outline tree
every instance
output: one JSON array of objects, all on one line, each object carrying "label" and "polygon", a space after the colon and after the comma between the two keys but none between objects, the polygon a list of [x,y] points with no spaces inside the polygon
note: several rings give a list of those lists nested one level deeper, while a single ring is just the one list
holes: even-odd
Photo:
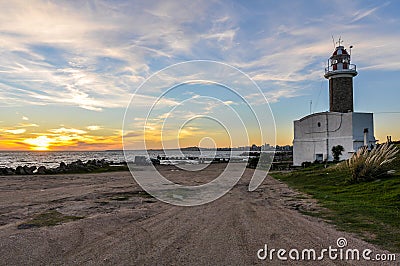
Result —
[{"label": "tree", "polygon": [[332,154],[335,162],[338,162],[343,151],[344,151],[344,147],[341,145],[337,145],[332,147]]}]

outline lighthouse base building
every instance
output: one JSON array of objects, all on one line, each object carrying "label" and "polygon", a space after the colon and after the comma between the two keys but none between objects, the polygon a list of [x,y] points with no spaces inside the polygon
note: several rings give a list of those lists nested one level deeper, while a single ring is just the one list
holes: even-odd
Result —
[{"label": "lighthouse base building", "polygon": [[293,165],[300,166],[303,162],[326,161],[333,161],[332,148],[338,145],[343,146],[344,151],[340,157],[341,160],[350,158],[355,151],[364,146],[373,147],[376,141],[374,136],[373,113],[362,113],[353,111],[353,77],[357,75],[356,66],[350,63],[350,56],[340,43],[329,60],[328,66],[325,70],[325,76],[329,81],[329,93],[330,111],[312,114],[295,121],[294,122],[293,159]]},{"label": "lighthouse base building", "polygon": [[299,166],[302,162],[329,161],[333,161],[332,151],[332,147],[339,145],[344,146],[344,151],[339,159],[346,159],[350,158],[352,154],[360,148],[366,145],[372,147],[375,143],[373,123],[373,114],[369,113],[347,112],[349,113],[329,112],[323,112],[321,113],[316,113],[294,121],[293,164]]}]

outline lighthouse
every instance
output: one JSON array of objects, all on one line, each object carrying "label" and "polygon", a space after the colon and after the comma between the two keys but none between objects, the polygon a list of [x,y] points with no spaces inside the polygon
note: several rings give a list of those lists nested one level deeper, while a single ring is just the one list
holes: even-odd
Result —
[{"label": "lighthouse", "polygon": [[[341,41],[339,38],[339,44],[328,61],[328,67],[325,68],[325,73],[324,77],[329,80],[329,86],[330,112],[341,112],[339,113],[354,112],[353,99],[353,77],[357,76],[356,65],[351,64],[351,56],[344,47],[340,45]],[[352,48],[350,45],[350,49]]]},{"label": "lighthouse", "polygon": [[333,147],[339,145],[344,147],[344,151],[340,159],[347,159],[351,157],[353,153],[363,146],[370,148],[375,144],[376,140],[374,136],[373,113],[355,112],[354,109],[353,79],[357,74],[356,65],[351,63],[351,53],[342,45],[342,41],[340,38],[338,43],[328,61],[328,65],[325,69],[324,77],[328,80],[329,92],[329,111],[311,114],[294,121],[293,160],[293,165],[298,166],[305,162],[314,162],[333,161],[332,151]]}]

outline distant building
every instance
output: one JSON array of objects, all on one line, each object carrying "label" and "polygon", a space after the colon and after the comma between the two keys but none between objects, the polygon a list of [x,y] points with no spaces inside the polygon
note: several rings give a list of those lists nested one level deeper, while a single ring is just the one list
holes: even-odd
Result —
[{"label": "distant building", "polygon": [[338,45],[329,60],[328,66],[325,70],[325,78],[329,80],[329,99],[330,105],[329,112],[322,112],[308,115],[294,122],[293,159],[293,165],[298,166],[303,162],[326,161],[332,161],[333,157],[331,151],[333,146],[340,145],[344,146],[344,152],[340,159],[347,159],[362,146],[374,146],[376,141],[374,136],[373,117],[373,113],[364,113],[354,112],[353,101],[353,79],[357,74],[356,65],[350,63],[350,55],[342,45]]},{"label": "distant building", "polygon": [[272,147],[270,146],[271,145],[266,143],[262,145],[261,148],[262,151],[267,151],[272,150]]},{"label": "distant building", "polygon": [[282,146],[276,145],[275,150],[276,151],[291,151],[293,150],[293,146],[288,145]]}]

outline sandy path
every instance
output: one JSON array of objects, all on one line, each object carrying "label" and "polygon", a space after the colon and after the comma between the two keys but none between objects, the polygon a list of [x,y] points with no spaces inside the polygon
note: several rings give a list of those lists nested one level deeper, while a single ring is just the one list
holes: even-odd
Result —
[{"label": "sandy path", "polygon": [[[298,265],[299,262],[290,261],[282,262],[277,259],[261,261],[257,257],[257,251],[266,244],[271,248],[299,249],[312,248],[319,250],[331,246],[336,247],[336,238],[343,237],[347,238],[349,248],[371,249],[377,252],[381,251],[347,233],[339,232],[332,226],[320,220],[300,214],[295,208],[316,208],[315,203],[311,200],[298,200],[298,195],[276,180],[268,177],[256,192],[248,192],[247,187],[251,170],[247,170],[244,176],[233,190],[223,197],[211,203],[196,207],[179,207],[170,205],[136,194],[125,194],[141,190],[131,178],[129,172],[77,175],[1,177],[0,193],[0,265],[42,265],[46,264],[65,265],[77,264],[110,265],[244,265],[260,264],[277,265],[287,264]],[[18,224],[28,220],[34,215],[53,208],[64,214],[85,216],[85,219],[66,223],[51,227],[17,229]],[[222,165],[214,165],[191,179],[194,183],[207,180],[221,170]],[[174,171],[174,178],[184,180],[188,173],[181,171]],[[335,261],[325,260],[323,265],[346,265],[344,261]],[[304,263],[310,265],[322,265],[319,261]],[[170,168],[163,166],[162,170],[171,175]],[[130,195],[124,200],[115,200],[122,195]],[[364,260],[361,265],[368,265]]]}]

